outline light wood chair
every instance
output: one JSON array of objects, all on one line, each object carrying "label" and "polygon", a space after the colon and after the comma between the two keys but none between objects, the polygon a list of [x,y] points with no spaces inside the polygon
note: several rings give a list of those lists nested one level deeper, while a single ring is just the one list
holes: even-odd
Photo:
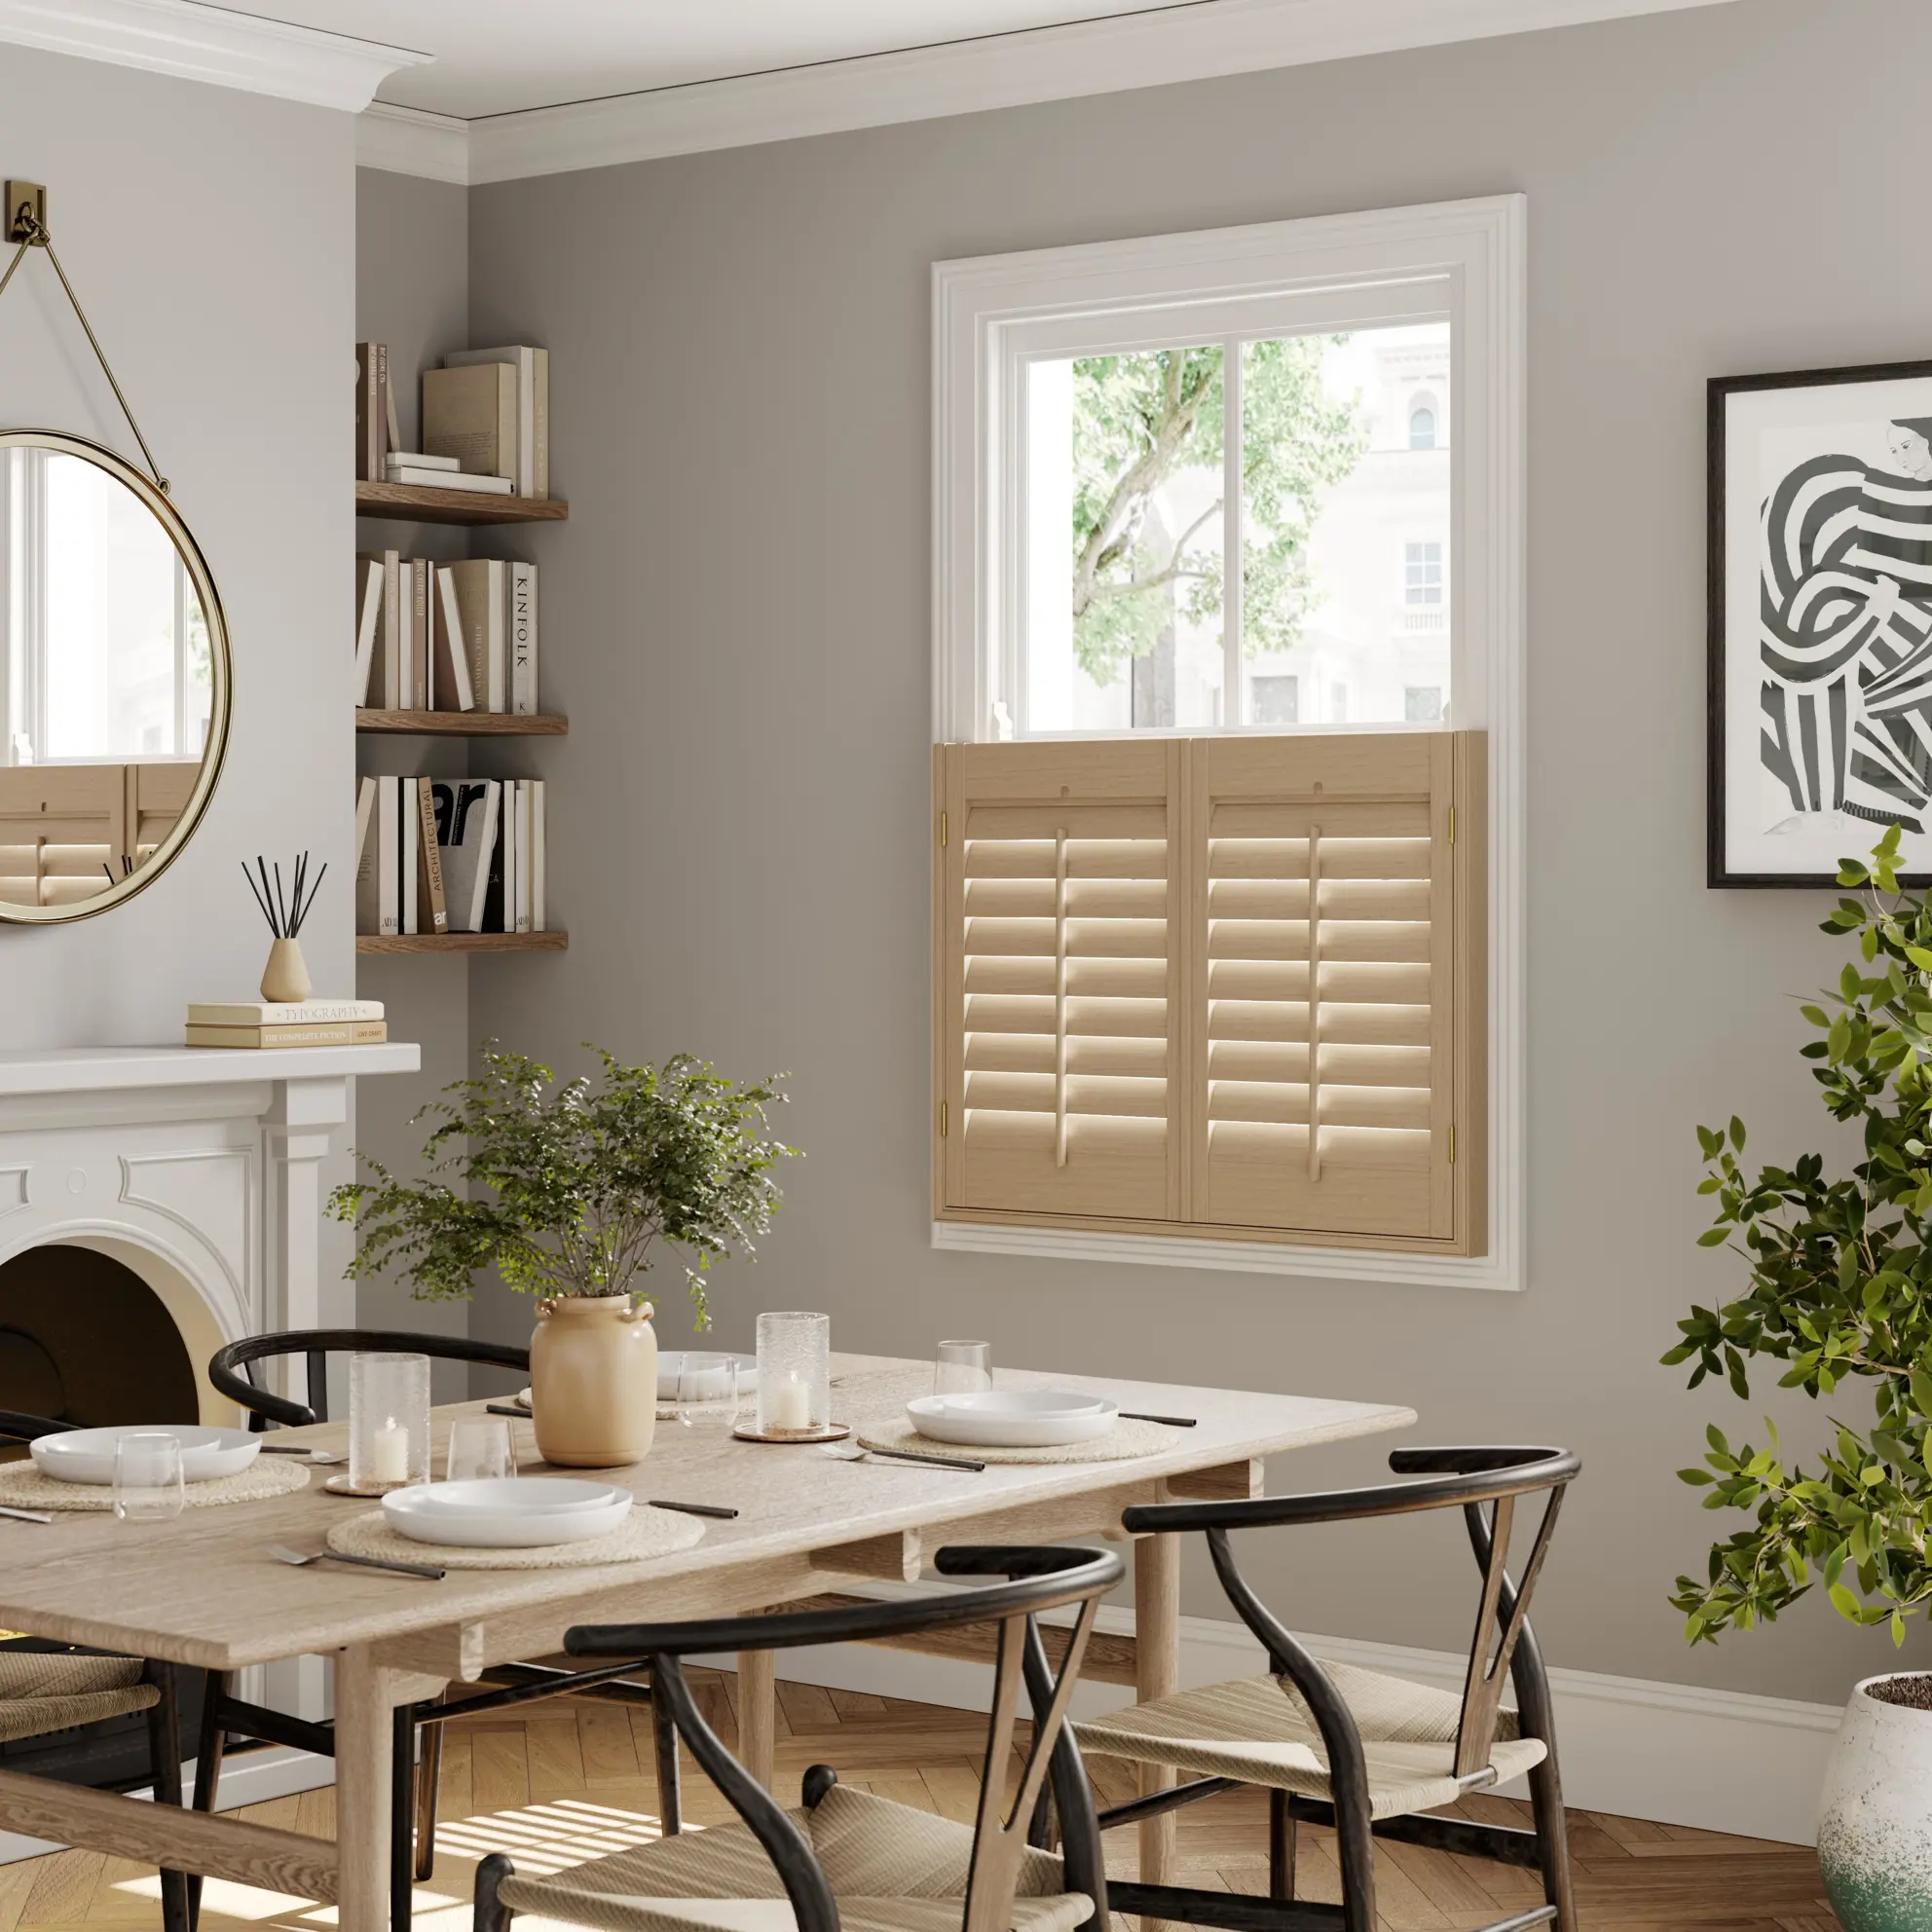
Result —
[{"label": "light wood chair", "polygon": [[[1269,1674],[1179,1692],[1075,1727],[1085,1750],[1193,1773],[1193,1781],[1133,1800],[1100,1814],[1101,1830],[1140,1821],[1245,1785],[1270,1792],[1269,1897],[1263,1899],[1156,1884],[1117,1883],[1110,1890],[1113,1911],[1246,1932],[1375,1932],[1374,1836],[1539,1870],[1546,1902],[1481,1929],[1513,1932],[1553,1920],[1560,1932],[1577,1932],[1547,1676],[1526,1614],[1567,1486],[1581,1467],[1576,1454],[1548,1448],[1465,1447],[1396,1450],[1391,1468],[1423,1480],[1351,1491],[1233,1502],[1144,1505],[1123,1511],[1123,1526],[1135,1533],[1204,1532],[1224,1593],[1269,1655]],[[1255,1595],[1232,1555],[1232,1531],[1394,1515],[1460,1505],[1483,1580],[1462,1694],[1345,1664],[1320,1664]],[[1295,1900],[1295,1827],[1301,1820],[1335,1828],[1345,1891],[1341,1907]],[[1528,1831],[1430,1814],[1461,1798],[1527,1774],[1535,1825]],[[1516,1501],[1541,1494],[1545,1502],[1518,1581],[1506,1570]],[[1518,1699],[1512,1711],[1500,1702],[1509,1681]]]},{"label": "light wood chair", "polygon": [[[89,1652],[38,1640],[14,1638],[0,1643],[0,1744],[45,1739],[137,1714],[145,1714],[148,1738],[147,1775],[158,1802],[182,1803],[181,1750],[175,1670],[166,1663]],[[190,1932],[192,1913],[187,1875],[163,1869],[161,1878],[165,1932]],[[0,1438],[25,1442],[65,1430],[67,1424],[0,1409]]]},{"label": "light wood chair", "polygon": [[[1007,1581],[909,1601],[661,1625],[578,1627],[566,1635],[571,1655],[645,1654],[681,1737],[744,1822],[650,1843],[550,1875],[518,1873],[506,1854],[489,1855],[476,1872],[474,1932],[505,1932],[515,1912],[612,1932],[1104,1932],[1109,1903],[1092,1797],[1065,1716],[1099,1599],[1124,1574],[1119,1557],[1087,1549],[946,1547],[934,1557],[942,1575],[1006,1577]],[[807,1770],[799,1807],[784,1809],[728,1752],[698,1712],[683,1672],[686,1655],[867,1641],[989,1620],[999,1625],[998,1656],[978,1821],[972,1828],[838,1784],[832,1766]],[[1054,1679],[1034,1621],[1041,1612],[1075,1605],[1078,1616],[1059,1678]],[[1050,1778],[1063,1831],[1059,1856],[1027,1845],[1026,1825]],[[1034,1718],[1028,1753],[1010,1802],[1007,1791],[1022,1680]]]}]

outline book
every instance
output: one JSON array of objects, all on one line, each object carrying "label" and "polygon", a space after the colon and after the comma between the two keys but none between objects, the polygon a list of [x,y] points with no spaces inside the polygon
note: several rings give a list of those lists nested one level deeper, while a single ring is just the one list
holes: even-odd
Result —
[{"label": "book", "polygon": [[355,434],[355,477],[360,480],[376,480],[382,476],[382,446],[383,426],[380,385],[379,345],[372,343],[356,344]]},{"label": "book", "polygon": [[354,703],[358,706],[368,706],[375,660],[375,647],[381,616],[383,575],[381,559],[360,555],[356,562],[358,613],[353,673]]},{"label": "book", "polygon": [[455,577],[451,566],[438,566],[435,576],[436,596],[432,649],[434,679],[433,708],[450,711],[470,711],[476,707]]},{"label": "book", "polygon": [[429,710],[428,674],[429,577],[432,566],[427,558],[409,559],[410,580],[410,679],[405,704],[409,709]]},{"label": "book", "polygon": [[[380,932],[379,885],[374,843],[371,835],[379,781],[371,775],[357,778],[354,826],[355,883],[354,888],[354,919],[356,932]],[[228,1023],[221,1016],[234,1009],[199,1008],[191,1004],[188,1018],[214,1023]]]},{"label": "book", "polygon": [[475,709],[500,713],[508,709],[505,564],[497,558],[460,561],[445,567],[455,586]]},{"label": "book", "polygon": [[455,489],[473,494],[513,495],[510,479],[490,475],[467,475],[452,470],[422,470],[404,466],[386,469],[384,480],[395,485]]},{"label": "book", "polygon": [[517,414],[516,370],[508,364],[485,363],[471,366],[428,370],[423,377],[423,445],[429,454],[457,457],[464,473],[515,478]]},{"label": "book", "polygon": [[389,452],[399,448],[401,439],[398,427],[393,386],[389,365],[387,345],[379,345],[380,382],[383,399],[384,446],[385,464]]},{"label": "book", "polygon": [[540,932],[547,930],[546,892],[546,782],[531,781],[532,802],[531,847],[532,851],[531,930]]},{"label": "book", "polygon": [[511,914],[506,923],[506,931],[525,932],[531,931],[532,910],[532,861],[531,838],[532,782],[527,780],[515,781],[514,842],[512,860],[513,898],[509,903]]},{"label": "book", "polygon": [[508,647],[511,654],[509,707],[513,713],[528,715],[538,713],[538,581],[536,565],[512,560],[506,564]]},{"label": "book", "polygon": [[383,576],[381,619],[369,685],[376,704],[392,710],[402,706],[400,677],[402,658],[400,577],[402,565],[398,551],[385,550],[379,556]]},{"label": "book", "polygon": [[455,473],[460,469],[456,458],[431,455],[426,452],[411,452],[392,450],[385,456],[385,469],[408,467]]},{"label": "book", "polygon": [[377,886],[375,932],[388,936],[400,933],[401,899],[398,867],[400,854],[399,797],[397,781],[388,778],[376,779],[377,791],[375,833]]},{"label": "book", "polygon": [[417,814],[418,846],[420,855],[419,907],[424,922],[420,929],[435,934],[447,931],[447,912],[431,779],[419,777],[406,782],[412,787]]},{"label": "book", "polygon": [[229,1002],[190,1002],[187,1011],[187,1023],[238,1027],[256,1027],[280,1024],[338,1024],[384,1020],[386,1011],[382,1001],[357,999],[334,1000],[314,998],[297,1002],[239,1001]]},{"label": "book", "polygon": [[492,780],[432,780],[432,790],[451,931],[481,931],[500,809],[500,787]]},{"label": "book", "polygon": [[528,498],[545,498],[548,494],[548,352],[528,345],[448,353],[443,358],[444,368],[462,368],[495,364],[513,368],[516,382],[517,428],[514,474],[517,493]]},{"label": "book", "polygon": [[190,1022],[185,1029],[185,1043],[188,1047],[251,1049],[315,1047],[382,1043],[388,1039],[387,1021],[377,1020],[338,1023],[241,1025],[212,1025]]},{"label": "book", "polygon": [[510,929],[504,925],[504,916],[513,816],[512,781],[493,781],[499,799],[490,853],[481,919],[477,931],[503,932]]},{"label": "book", "polygon": [[405,776],[385,781],[395,791],[398,799],[399,840],[398,866],[400,894],[399,933],[409,935],[422,933],[420,892],[420,818],[415,806],[414,782]]}]

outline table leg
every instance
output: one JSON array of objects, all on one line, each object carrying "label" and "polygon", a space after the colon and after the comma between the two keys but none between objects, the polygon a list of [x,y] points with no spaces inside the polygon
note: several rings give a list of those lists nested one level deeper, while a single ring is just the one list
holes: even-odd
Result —
[{"label": "table leg", "polygon": [[[1141,1538],[1134,1545],[1136,1695],[1141,1702],[1167,1697],[1178,1690],[1179,1590],[1179,1539],[1170,1533]],[[1138,1824],[1139,1881],[1153,1885],[1170,1882],[1174,1859],[1176,1814],[1170,1812]],[[1177,1775],[1171,1766],[1144,1765],[1140,1767],[1142,1795],[1172,1787]],[[1142,1918],[1140,1932],[1161,1932],[1167,1921]]]},{"label": "table leg", "polygon": [[387,1932],[390,1910],[390,1891],[392,1716],[407,1683],[400,1673],[378,1664],[366,1646],[337,1652],[335,1683],[336,1795],[337,1843],[340,1869],[339,1932]]},{"label": "table leg", "polygon": [[764,1789],[771,1790],[774,1774],[776,1712],[774,1652],[741,1652],[738,1656],[738,1680],[739,1758],[746,1767]]}]

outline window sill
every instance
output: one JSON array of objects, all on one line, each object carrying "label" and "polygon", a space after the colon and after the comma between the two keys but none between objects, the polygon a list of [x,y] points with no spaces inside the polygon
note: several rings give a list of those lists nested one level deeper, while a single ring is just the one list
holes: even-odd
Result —
[{"label": "window sill", "polygon": [[1443,1256],[1355,1248],[1327,1248],[1222,1240],[934,1221],[931,1244],[935,1249],[1173,1268],[1194,1268],[1343,1281],[1515,1292],[1526,1287],[1519,1271],[1503,1256]]}]

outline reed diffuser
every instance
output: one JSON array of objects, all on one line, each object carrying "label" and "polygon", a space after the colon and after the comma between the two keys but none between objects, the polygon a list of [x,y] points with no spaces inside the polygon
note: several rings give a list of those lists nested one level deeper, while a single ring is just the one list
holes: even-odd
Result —
[{"label": "reed diffuser", "polygon": [[308,877],[309,852],[305,850],[294,859],[289,892],[285,895],[279,862],[272,867],[258,854],[253,874],[246,861],[242,862],[245,880],[274,936],[260,989],[263,1000],[273,1003],[291,1003],[308,999],[313,986],[299,945],[299,936],[326,872],[326,862],[318,869],[312,882]]}]

